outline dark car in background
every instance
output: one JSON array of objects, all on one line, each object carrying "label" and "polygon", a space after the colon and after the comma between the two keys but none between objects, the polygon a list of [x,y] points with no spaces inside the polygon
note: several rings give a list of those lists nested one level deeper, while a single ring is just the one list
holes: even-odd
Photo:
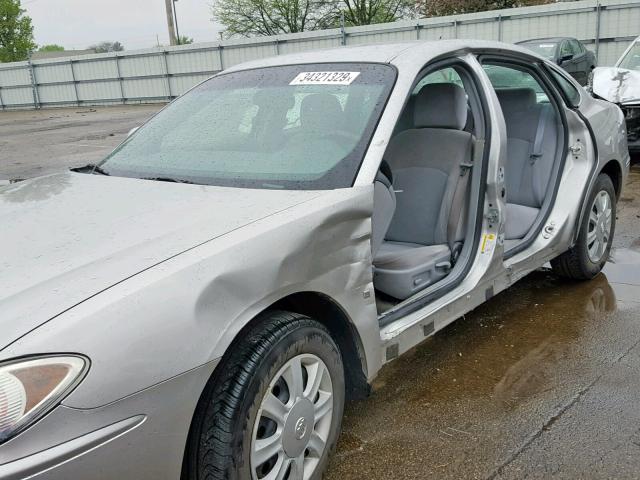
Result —
[{"label": "dark car in background", "polygon": [[587,84],[591,73],[598,63],[595,54],[584,46],[581,42],[574,38],[565,37],[532,39],[516,43],[552,61],[561,67],[577,80],[583,86]]}]

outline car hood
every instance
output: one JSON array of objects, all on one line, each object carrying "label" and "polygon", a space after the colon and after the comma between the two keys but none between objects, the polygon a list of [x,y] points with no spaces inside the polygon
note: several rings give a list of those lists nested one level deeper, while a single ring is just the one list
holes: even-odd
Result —
[{"label": "car hood", "polygon": [[640,71],[631,70],[613,67],[599,67],[594,70],[593,79],[593,93],[602,98],[611,102],[619,104],[632,103],[640,103]]},{"label": "car hood", "polygon": [[273,214],[319,196],[322,192],[254,190],[181,184],[75,173],[63,173],[0,187],[0,308],[0,350],[21,336],[69,308],[123,280],[198,245]]}]

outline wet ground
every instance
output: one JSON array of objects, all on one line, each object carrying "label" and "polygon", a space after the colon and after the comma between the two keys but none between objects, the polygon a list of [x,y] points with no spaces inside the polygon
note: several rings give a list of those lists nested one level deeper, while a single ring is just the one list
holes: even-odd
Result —
[{"label": "wet ground", "polygon": [[[546,270],[532,274],[382,370],[369,400],[348,404],[341,439],[328,474],[328,479],[437,479],[549,478],[640,478],[640,165],[636,164],[620,202],[614,254],[604,273],[588,283],[565,282]],[[127,132],[158,110],[160,106],[93,108],[0,113],[0,179],[25,178],[97,161],[123,140]]]},{"label": "wet ground", "polygon": [[50,173],[99,161],[123,140],[131,129],[141,124],[163,106],[161,105],[142,105],[140,106],[121,106],[94,108],[63,108],[22,111],[0,111],[0,180],[22,179]]},{"label": "wet ground", "polygon": [[370,398],[347,406],[342,435],[327,478],[333,479],[468,479],[568,478],[640,478],[640,166],[635,166],[619,206],[618,229],[613,255],[604,272],[590,282],[567,282],[546,271],[537,271],[383,369]]}]

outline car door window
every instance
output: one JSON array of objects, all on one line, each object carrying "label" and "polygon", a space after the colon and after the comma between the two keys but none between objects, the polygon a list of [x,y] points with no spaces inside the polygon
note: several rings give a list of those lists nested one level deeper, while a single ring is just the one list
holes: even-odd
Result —
[{"label": "car door window", "polygon": [[584,51],[581,43],[576,40],[570,40],[571,47],[574,55],[576,56],[580,55],[585,52]]},{"label": "car door window", "polygon": [[555,70],[551,70],[551,73],[555,82],[564,95],[566,100],[570,106],[575,107],[579,106],[581,98],[580,94],[577,88],[567,79],[562,75]]},{"label": "car door window", "polygon": [[560,58],[562,58],[569,55],[574,55],[574,52],[572,47],[569,41],[565,41],[561,43]]}]

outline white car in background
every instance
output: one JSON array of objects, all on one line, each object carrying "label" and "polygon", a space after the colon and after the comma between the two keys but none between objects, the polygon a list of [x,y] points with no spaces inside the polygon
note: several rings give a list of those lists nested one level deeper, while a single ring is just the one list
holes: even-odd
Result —
[{"label": "white car in background", "polygon": [[633,153],[640,153],[640,37],[637,37],[625,51],[617,62],[614,67],[598,67],[594,71],[591,90],[595,96],[619,105],[625,116],[629,150]]}]

